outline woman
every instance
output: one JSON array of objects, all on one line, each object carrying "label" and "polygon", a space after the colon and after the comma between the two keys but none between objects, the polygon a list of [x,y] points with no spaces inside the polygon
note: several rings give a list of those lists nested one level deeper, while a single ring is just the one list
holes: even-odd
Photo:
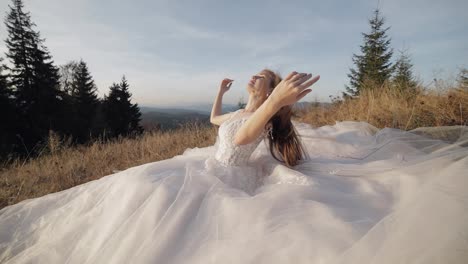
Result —
[{"label": "woman", "polygon": [[[268,139],[271,154],[277,159],[281,159],[289,166],[294,166],[304,157],[305,153],[302,147],[291,122],[291,105],[298,101],[309,93],[312,89],[307,89],[318,80],[320,76],[310,79],[313,75],[302,73],[292,72],[283,80],[271,70],[265,69],[252,77],[247,86],[249,94],[249,100],[244,110],[239,110],[235,112],[222,115],[221,112],[222,96],[229,90],[233,80],[225,79],[221,83],[219,91],[214,103],[210,119],[212,124],[219,125],[231,119],[238,114],[245,116],[250,116],[242,126],[237,129],[234,138],[223,137],[221,146],[225,149],[229,148],[234,152],[225,157],[220,157],[220,155],[215,155],[219,159],[230,160],[231,163],[237,163],[242,162],[229,156],[231,155],[240,155],[235,152],[253,152],[259,141],[267,129],[269,135]],[[249,156],[244,154],[245,159]]]},{"label": "woman", "polygon": [[[379,130],[364,122],[343,122],[315,129],[305,124],[290,124],[290,106],[310,92],[309,87],[320,78],[294,72],[281,81],[267,69],[253,76],[248,88],[250,96],[246,109],[223,115],[220,110],[222,96],[229,88],[232,80],[223,80],[212,111],[211,122],[220,126],[216,146],[189,149],[182,155],[169,159],[137,166],[63,191],[24,201],[0,210],[0,263],[335,263],[462,263],[466,260],[467,222],[468,150],[464,147],[426,138],[404,131],[387,129]],[[266,137],[270,139],[268,149],[259,142]],[[303,163],[304,154],[311,159]],[[270,154],[282,161],[276,161]]]},{"label": "woman", "polygon": [[221,84],[213,108],[210,119],[213,124],[220,126],[214,155],[206,160],[204,169],[207,174],[214,175],[226,185],[253,196],[257,188],[263,185],[263,181],[266,174],[264,164],[258,159],[249,164],[249,159],[263,138],[268,138],[270,152],[272,157],[290,167],[297,165],[300,160],[304,159],[306,154],[297,136],[291,121],[291,106],[310,92],[308,88],[316,82],[320,77],[311,78],[311,74],[292,72],[283,80],[271,70],[266,69],[253,76],[247,86],[249,98],[245,109],[221,115],[222,96],[229,90],[233,80],[224,79]]}]

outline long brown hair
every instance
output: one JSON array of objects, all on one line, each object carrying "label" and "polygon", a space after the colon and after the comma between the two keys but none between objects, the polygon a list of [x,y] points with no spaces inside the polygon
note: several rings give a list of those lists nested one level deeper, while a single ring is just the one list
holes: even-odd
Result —
[{"label": "long brown hair", "polygon": [[[269,121],[272,127],[271,128],[271,133],[268,137],[269,148],[272,155],[277,161],[284,162],[289,167],[297,165],[301,159],[302,161],[308,156],[303,146],[291,121],[292,113],[292,106],[283,106]],[[262,70],[270,75],[270,88],[274,89],[282,80],[279,74],[276,73],[269,69]]]}]

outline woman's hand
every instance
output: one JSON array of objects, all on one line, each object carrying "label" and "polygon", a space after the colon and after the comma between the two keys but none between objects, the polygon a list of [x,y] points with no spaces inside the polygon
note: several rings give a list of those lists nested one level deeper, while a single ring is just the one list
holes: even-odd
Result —
[{"label": "woman's hand", "polygon": [[277,85],[269,97],[273,104],[280,108],[284,106],[291,105],[295,103],[312,91],[312,89],[306,89],[319,80],[320,76],[318,75],[311,79],[312,74],[292,72],[284,79]]},{"label": "woman's hand", "polygon": [[231,116],[231,113],[222,115],[222,98],[225,92],[227,92],[230,88],[232,84],[233,80],[226,78],[221,82],[218,93],[215,99],[210,117],[210,121],[211,123],[219,126]]},{"label": "woman's hand", "polygon": [[233,80],[226,78],[221,82],[219,89],[219,93],[220,92],[223,94],[229,90],[232,84]]},{"label": "woman's hand", "polygon": [[310,92],[312,89],[306,89],[317,81],[321,77],[317,76],[311,79],[312,75],[294,72],[292,72],[282,81],[274,89],[265,103],[261,104],[259,108],[255,111],[239,129],[236,133],[234,144],[239,145],[249,144],[258,138],[264,130],[265,126],[278,111],[284,106],[293,104],[298,101]]}]

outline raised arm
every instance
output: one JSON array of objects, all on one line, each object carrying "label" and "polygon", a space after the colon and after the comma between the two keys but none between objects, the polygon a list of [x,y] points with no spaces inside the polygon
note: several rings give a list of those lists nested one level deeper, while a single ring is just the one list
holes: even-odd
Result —
[{"label": "raised arm", "polygon": [[222,114],[222,98],[224,94],[228,91],[232,84],[233,80],[227,78],[222,81],[218,92],[213,105],[210,117],[210,121],[212,124],[220,126],[222,123],[228,119],[232,113],[224,114]]},{"label": "raised arm", "polygon": [[235,145],[241,145],[248,144],[256,140],[260,136],[269,120],[284,106],[291,105],[300,100],[312,90],[307,88],[316,82],[321,77],[318,75],[310,80],[309,79],[313,76],[310,74],[292,72],[283,80],[277,86],[266,100],[246,121],[241,127],[236,134],[234,141]]}]

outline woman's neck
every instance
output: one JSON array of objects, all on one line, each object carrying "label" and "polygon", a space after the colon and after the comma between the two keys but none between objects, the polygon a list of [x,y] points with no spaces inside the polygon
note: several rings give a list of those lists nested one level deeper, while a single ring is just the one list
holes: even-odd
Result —
[{"label": "woman's neck", "polygon": [[257,97],[251,95],[244,109],[244,112],[255,112],[263,102]]}]

